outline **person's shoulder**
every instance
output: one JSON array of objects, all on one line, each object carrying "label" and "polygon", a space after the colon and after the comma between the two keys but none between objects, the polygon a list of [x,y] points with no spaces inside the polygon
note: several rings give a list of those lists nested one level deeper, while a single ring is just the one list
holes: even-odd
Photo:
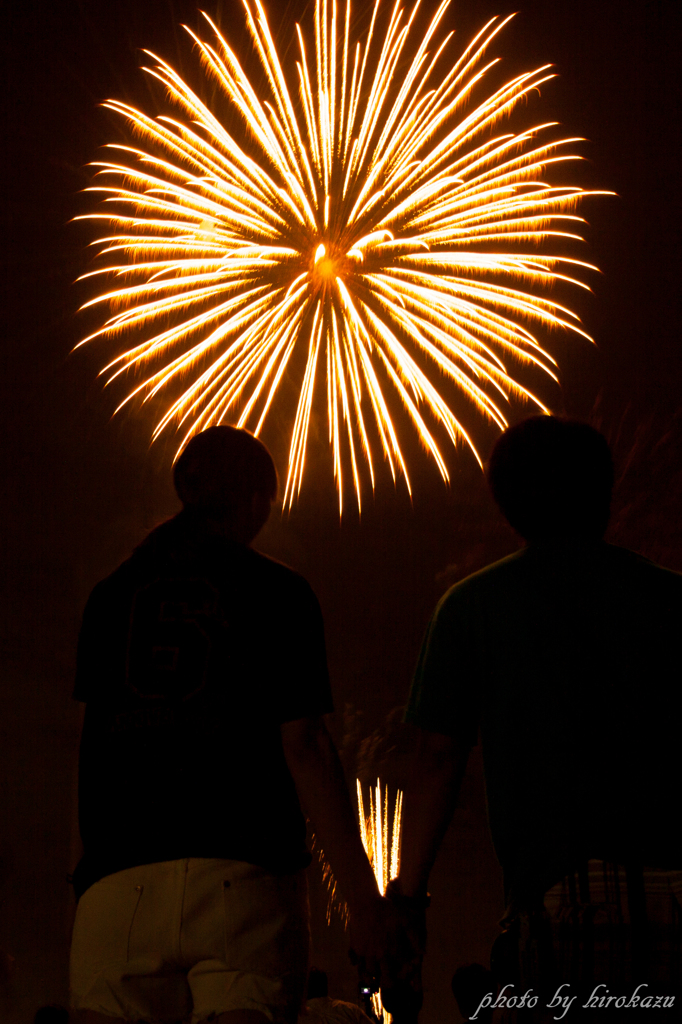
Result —
[{"label": "person's shoulder", "polygon": [[682,574],[672,569],[662,566],[631,550],[606,543],[604,547],[605,557],[614,574],[638,587],[650,588],[663,594],[668,594],[672,597],[682,598]]},{"label": "person's shoulder", "polygon": [[260,571],[281,579],[294,579],[297,581],[307,582],[301,574],[285,563],[280,561],[253,548],[247,548],[248,556],[252,559],[253,563],[259,567]]},{"label": "person's shoulder", "polygon": [[123,588],[131,581],[135,574],[133,559],[130,557],[123,562],[112,572],[97,583],[96,583],[91,592],[88,601],[88,605],[94,605],[109,599],[111,595]]},{"label": "person's shoulder", "polygon": [[496,589],[507,580],[512,582],[520,576],[525,570],[528,557],[528,549],[524,547],[503,558],[480,569],[459,581],[449,588],[441,598],[437,607],[439,609],[471,600],[474,595]]},{"label": "person's shoulder", "polygon": [[611,544],[605,544],[604,548],[610,558],[646,573],[652,573],[682,582],[682,573],[659,564],[638,553],[626,548]]},{"label": "person's shoulder", "polygon": [[252,571],[260,576],[272,586],[304,594],[313,594],[311,585],[303,575],[286,564],[270,556],[251,548],[247,548],[247,555]]},{"label": "person's shoulder", "polygon": [[141,585],[152,580],[162,572],[170,554],[177,544],[178,529],[176,522],[179,517],[175,517],[153,528],[134,549],[131,554],[110,573],[96,584],[90,594],[87,607],[96,607],[111,601],[122,595],[135,590]]},{"label": "person's shoulder", "polygon": [[131,554],[110,573],[96,584],[90,594],[90,602],[96,602],[107,598],[118,591],[139,583],[140,579],[154,576],[157,571],[163,555],[170,546],[170,540],[176,535],[175,519],[171,519],[152,529],[134,549]]}]

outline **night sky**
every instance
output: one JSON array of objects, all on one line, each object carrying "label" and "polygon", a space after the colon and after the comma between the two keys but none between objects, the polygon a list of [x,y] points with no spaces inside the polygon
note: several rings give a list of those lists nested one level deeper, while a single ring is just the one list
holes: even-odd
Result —
[{"label": "night sky", "polygon": [[[172,443],[149,447],[150,419],[133,413],[110,418],[120,393],[105,393],[97,376],[106,352],[95,344],[71,353],[98,320],[75,312],[93,291],[74,280],[90,268],[91,227],[69,222],[94,204],[80,192],[91,182],[87,163],[102,156],[99,147],[120,137],[119,124],[97,105],[109,96],[157,110],[141,70],[145,46],[185,71],[196,65],[180,22],[198,26],[197,9],[185,0],[10,0],[2,16],[4,177],[2,189],[5,234],[2,306],[6,324],[2,371],[3,559],[6,566],[2,613],[0,891],[0,947],[15,956],[14,976],[0,986],[0,1006],[8,1023],[28,1021],[40,1004],[66,1001],[65,968],[73,901],[65,878],[78,858],[74,791],[79,713],[70,698],[78,624],[88,592],[158,523],[178,510],[169,476]],[[680,359],[680,4],[661,0],[527,0],[494,48],[506,76],[553,61],[560,76],[530,100],[526,123],[558,120],[565,134],[587,139],[576,149],[587,159],[564,179],[618,194],[584,202],[586,244],[573,252],[602,270],[587,277],[594,293],[570,297],[596,344],[556,334],[548,342],[561,367],[562,389],[546,386],[541,395],[555,411],[592,419],[614,443],[619,481],[612,538],[682,570]],[[413,442],[406,443],[415,492],[413,501],[384,473],[360,520],[351,506],[340,524],[321,417],[312,428],[320,437],[299,504],[288,516],[273,515],[257,546],[307,575],[323,605],[337,716],[332,725],[349,773],[400,782],[403,764],[395,710],[404,703],[424,627],[437,597],[457,579],[514,549],[516,539],[497,517],[476,464],[465,452],[451,458],[452,486],[447,489]],[[434,908],[424,1024],[459,1020],[448,984],[453,969],[469,960],[484,962],[502,908],[500,881],[485,829],[480,763],[475,754],[456,817],[433,877]],[[353,974],[346,965],[343,935],[316,923],[314,961],[329,970],[336,995],[353,996]],[[495,0],[454,1],[448,16],[462,47],[491,15],[511,10]],[[206,7],[237,48],[248,46],[236,0],[219,0]],[[283,38],[312,12],[302,0],[277,6],[270,0],[265,5]],[[469,418],[484,457],[495,437]],[[282,434],[266,438],[284,472]],[[533,410],[517,406],[508,413],[513,421]]]}]

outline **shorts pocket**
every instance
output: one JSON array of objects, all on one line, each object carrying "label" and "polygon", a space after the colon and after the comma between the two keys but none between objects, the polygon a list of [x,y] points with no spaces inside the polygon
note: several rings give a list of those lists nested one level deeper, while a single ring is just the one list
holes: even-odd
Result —
[{"label": "shorts pocket", "polygon": [[129,959],[131,934],[143,894],[143,886],[103,879],[91,886],[79,900],[74,926],[71,955],[72,969],[78,964],[92,968],[110,963],[124,963]]}]

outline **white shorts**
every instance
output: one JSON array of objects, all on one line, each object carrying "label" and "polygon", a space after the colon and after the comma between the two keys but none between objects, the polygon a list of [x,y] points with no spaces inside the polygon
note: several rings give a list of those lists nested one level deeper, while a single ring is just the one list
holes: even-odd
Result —
[{"label": "white shorts", "polygon": [[277,877],[258,867],[239,861],[194,858],[154,863],[110,874],[87,889],[79,901],[72,940],[70,971],[72,1008],[93,1010],[114,1017],[165,1024],[182,1020],[197,1024],[213,1014],[240,1009],[258,1010],[276,1024],[290,1024],[295,1021],[305,986],[309,943],[309,911],[305,872]]}]

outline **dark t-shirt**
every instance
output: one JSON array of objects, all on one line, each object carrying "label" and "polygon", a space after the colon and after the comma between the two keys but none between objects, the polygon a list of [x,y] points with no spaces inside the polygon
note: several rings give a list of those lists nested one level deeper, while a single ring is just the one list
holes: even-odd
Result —
[{"label": "dark t-shirt", "polygon": [[682,853],[676,822],[682,772],[679,754],[680,688],[679,636],[682,617],[682,577],[626,550],[605,545],[532,545],[460,582],[442,598],[430,623],[414,681],[406,718],[425,729],[454,736],[466,745],[475,745],[480,729],[491,834],[505,874],[506,889],[519,892],[540,886],[544,892],[579,858],[592,857],[677,868],[682,865]]},{"label": "dark t-shirt", "polygon": [[79,818],[84,855],[73,876],[77,895],[102,876],[136,865],[191,856],[242,860],[281,874],[297,870],[310,862],[305,843],[305,823],[281,746],[280,724],[332,711],[321,612],[308,582],[292,570],[244,546],[201,533],[184,513],[155,530],[129,560],[95,588],[86,606],[79,643],[75,698],[86,703],[79,767]]}]

